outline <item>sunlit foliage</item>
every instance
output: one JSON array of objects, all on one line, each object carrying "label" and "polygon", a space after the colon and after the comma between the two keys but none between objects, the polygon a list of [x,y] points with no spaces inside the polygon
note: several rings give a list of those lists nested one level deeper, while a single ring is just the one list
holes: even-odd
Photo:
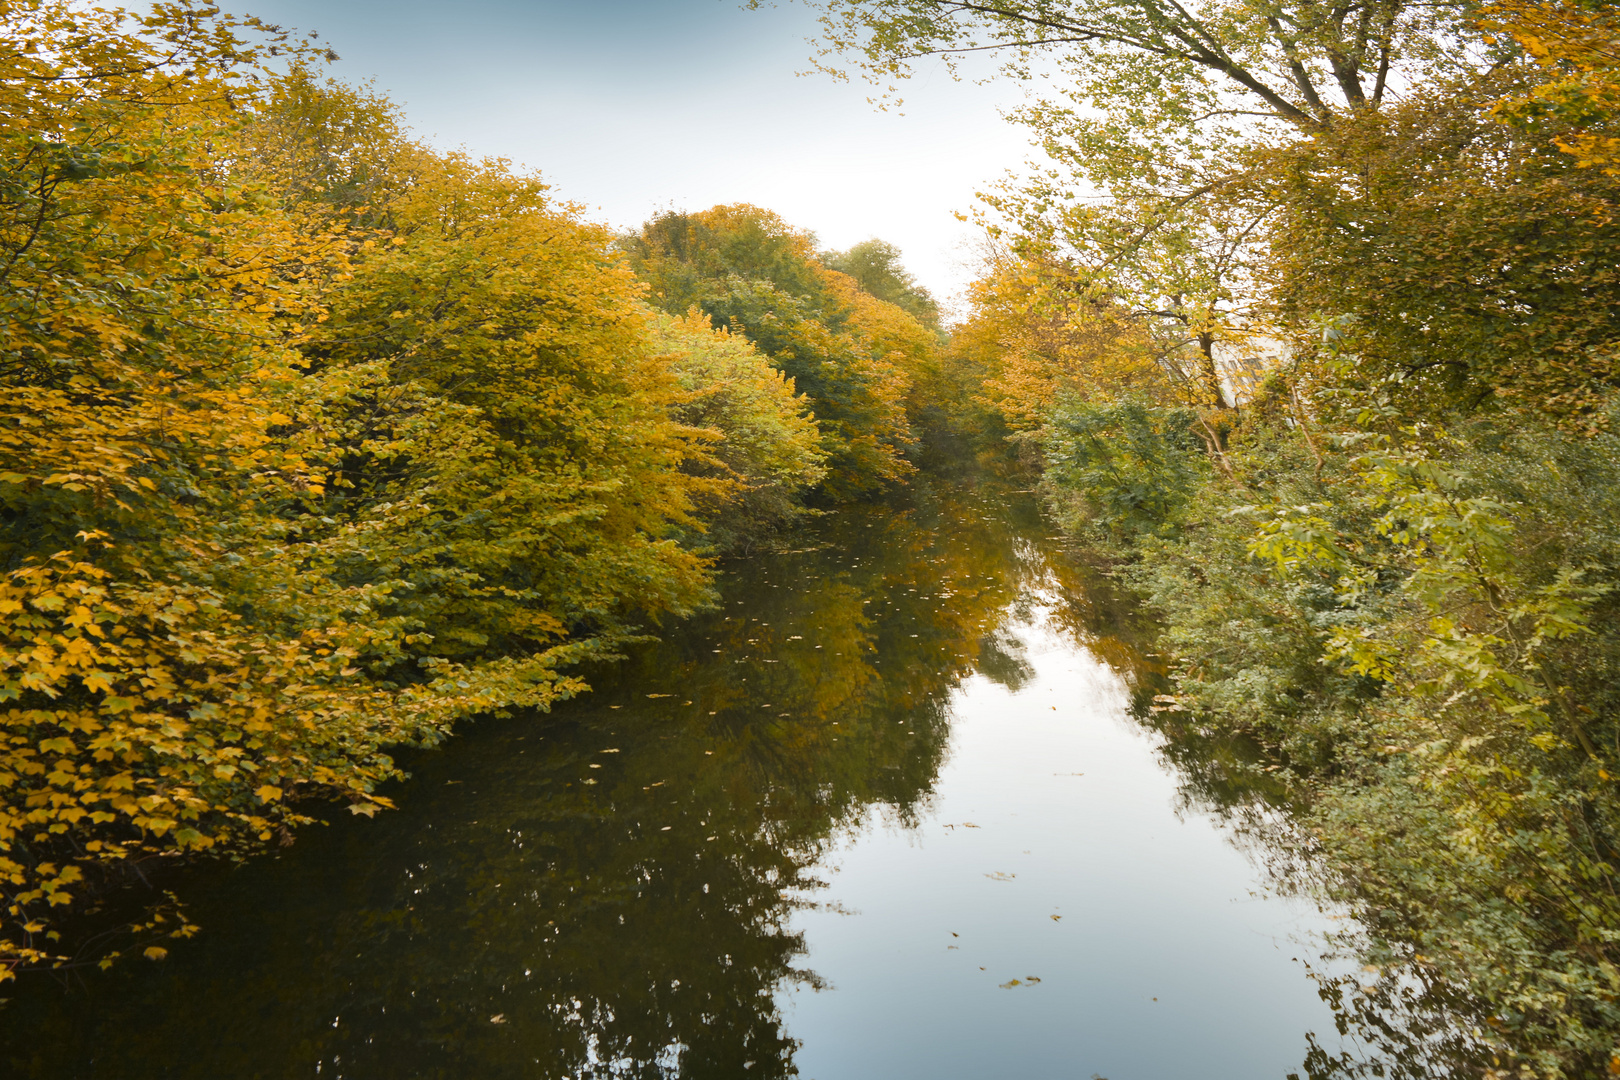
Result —
[{"label": "sunlit foliage", "polygon": [[900,264],[901,251],[892,244],[873,238],[859,243],[844,251],[821,252],[820,259],[827,267],[850,277],[865,292],[878,299],[900,307],[922,324],[936,330],[940,328],[940,311],[938,301]]},{"label": "sunlit foliage", "polygon": [[[1614,20],[1606,4],[1267,5],[852,3],[832,0],[826,43],[880,78],[902,73],[918,54],[1001,48],[1024,77],[1038,57],[1072,82],[1022,113],[1055,164],[992,193],[984,221],[1007,256],[989,267],[956,347],[978,357],[991,403],[1042,450],[1048,500],[1064,524],[1105,553],[1161,619],[1175,684],[1153,707],[1177,744],[1251,746],[1209,762],[1171,748],[1195,788],[1292,810],[1287,820],[1257,813],[1286,873],[1355,906],[1366,932],[1353,942],[1391,1000],[1416,987],[1442,1011],[1411,1026],[1431,1036],[1404,1061],[1366,1064],[1313,1053],[1309,1075],[1587,1077],[1620,1071],[1620,941],[1616,595],[1617,341]],[[1204,358],[1202,397],[1178,395],[1163,358]],[[1029,303],[1066,292],[1092,306]],[[1394,1030],[1363,1012],[1377,1043]],[[1132,354],[1161,360],[1157,369],[1119,363]]]},{"label": "sunlit foliage", "polygon": [[[571,666],[614,651],[655,623],[709,604],[711,525],[735,539],[793,513],[797,494],[825,476],[820,430],[792,386],[753,349],[698,319],[660,316],[606,231],[552,198],[537,177],[415,144],[385,98],[318,78],[322,49],[188,3],[157,5],[144,17],[44,1],[3,9],[0,252],[4,257],[0,415],[0,881],[6,929],[0,937],[0,978],[21,963],[64,961],[57,925],[148,860],[197,852],[236,855],[279,840],[332,804],[367,816],[388,805],[376,785],[398,774],[388,747],[437,741],[462,716],[549,704],[585,688]],[[846,441],[885,444],[850,421]],[[171,916],[148,933],[191,932]]]},{"label": "sunlit foliage", "polygon": [[824,265],[816,254],[812,237],[792,228],[773,213],[748,205],[731,205],[694,213],[669,213],[657,217],[623,241],[640,276],[651,285],[653,302],[674,315],[693,307],[752,342],[810,401],[821,427],[829,474],[825,485],[834,496],[870,493],[907,476],[914,467],[907,455],[914,451],[916,434],[906,408],[914,387],[927,380],[938,342],[935,334],[903,309],[862,290],[855,280]]}]

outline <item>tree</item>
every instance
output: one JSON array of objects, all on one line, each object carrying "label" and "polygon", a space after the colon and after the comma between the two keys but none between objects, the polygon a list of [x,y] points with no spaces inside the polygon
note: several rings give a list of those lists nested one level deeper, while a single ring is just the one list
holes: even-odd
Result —
[{"label": "tree", "polygon": [[827,473],[819,429],[806,399],[795,394],[793,380],[779,372],[742,336],[714,326],[695,306],[684,318],[655,314],[650,323],[654,347],[671,357],[672,369],[683,392],[674,413],[684,424],[719,436],[711,448],[712,462],[694,461],[694,467],[727,480],[728,486],[712,495],[724,503],[722,508],[708,508],[709,539],[723,549],[743,545],[799,515],[801,494],[821,482]]},{"label": "tree", "polygon": [[775,214],[748,205],[732,205],[692,214],[665,214],[645,224],[639,233],[622,239],[639,276],[651,286],[653,301],[670,314],[684,314],[695,305],[710,318],[747,338],[811,401],[821,429],[828,471],[823,487],[837,496],[868,494],[908,475],[914,468],[906,456],[916,439],[905,405],[919,365],[925,362],[938,339],[900,308],[864,294],[848,276],[830,270],[817,259],[812,237],[794,229]]},{"label": "tree", "polygon": [[1485,9],[1484,28],[1509,37],[1534,59],[1543,77],[1525,92],[1498,104],[1497,114],[1530,128],[1549,119],[1561,130],[1555,139],[1559,148],[1574,156],[1581,167],[1614,172],[1620,165],[1620,26],[1611,10],[1569,3],[1538,3],[1533,0],[1500,0]]},{"label": "tree", "polygon": [[1326,132],[1344,115],[1380,108],[1393,87],[1440,70],[1470,65],[1465,6],[1392,0],[1331,6],[1310,3],[1169,4],[1154,0],[998,0],[988,3],[947,0],[828,0],[822,7],[824,69],[843,75],[833,56],[843,57],[875,81],[904,77],[920,57],[935,56],[952,66],[967,53],[986,52],[1004,56],[1003,73],[1027,80],[1038,70],[1055,70],[1056,94],[1016,110],[1053,163],[1007,182],[986,196],[982,222],[1032,264],[1059,265],[1130,312],[1167,366],[1196,371],[1204,404],[1221,410],[1232,404],[1233,383],[1245,381],[1244,361],[1272,332],[1257,306],[1256,263],[1264,255],[1257,240],[1273,207],[1264,200],[1236,197],[1249,174],[1241,153],[1257,139],[1286,140]]},{"label": "tree", "polygon": [[841,53],[875,80],[905,77],[918,57],[939,56],[952,63],[968,53],[986,51],[1007,56],[1005,71],[1027,78],[1036,62],[1049,62],[1072,80],[1077,92],[1107,110],[1116,105],[1157,121],[1137,125],[1139,131],[1164,130],[1206,120],[1207,115],[1180,114],[1192,106],[1213,105],[1215,116],[1242,115],[1278,121],[1307,132],[1329,127],[1340,110],[1380,106],[1394,86],[1419,70],[1431,74],[1440,66],[1467,66],[1466,6],[1393,0],[1325,6],[1311,2],[1169,4],[1159,0],[823,0],[823,57]]},{"label": "tree", "polygon": [[[296,788],[324,791],[368,813],[384,803],[372,789],[394,770],[381,745],[420,737],[431,727],[423,712],[364,682],[350,663],[362,636],[347,619],[256,627],[242,617],[252,601],[221,584],[236,550],[257,548],[280,529],[266,508],[319,488],[318,470],[295,445],[276,439],[300,379],[300,359],[283,327],[320,317],[314,282],[345,267],[342,237],[280,212],[263,185],[218,164],[240,127],[239,106],[254,100],[270,77],[256,65],[284,36],[252,48],[239,35],[265,29],[188,3],[158,5],[143,19],[75,4],[47,2],[6,7],[0,131],[0,341],[6,360],[0,404],[0,733],[0,891],[8,917],[0,949],[0,979],[16,964],[47,960],[57,948],[48,913],[77,903],[130,862],[162,853],[244,850],[308,818],[283,799]],[[292,576],[285,567],[252,595],[271,598]]]},{"label": "tree", "polygon": [[[0,980],[20,964],[68,962],[52,915],[116,885],[141,861],[205,853],[233,857],[290,837],[320,800],[369,816],[389,804],[376,787],[399,774],[390,749],[436,742],[466,715],[545,707],[587,687],[567,669],[709,602],[704,530],[744,492],[785,494],[821,475],[814,428],[791,389],[752,352],[695,327],[662,328],[610,233],[550,199],[539,178],[410,143],[387,100],[314,77],[315,50],[250,20],[236,23],[198,5],[160,4],[144,17],[48,0],[0,8],[0,353],[0,908]],[[143,920],[151,937],[194,929],[168,916]],[[292,69],[279,75],[261,65],[290,48]]]},{"label": "tree", "polygon": [[900,262],[901,252],[893,244],[874,238],[857,244],[845,251],[829,251],[821,254],[821,260],[828,268],[849,276],[868,295],[900,307],[920,323],[936,331],[940,328],[940,314],[938,304],[928,291],[917,283]]},{"label": "tree", "polygon": [[1334,368],[1311,377],[1322,386],[1376,388],[1418,416],[1500,409],[1586,428],[1603,425],[1620,373],[1620,286],[1613,258],[1620,236],[1612,210],[1620,193],[1614,175],[1586,168],[1555,144],[1571,127],[1546,121],[1533,130],[1492,117],[1492,103],[1517,99],[1534,72],[1519,64],[1377,113],[1348,119],[1312,141],[1251,152],[1275,210],[1264,231],[1269,255],[1262,274],[1276,324],[1290,328],[1301,360],[1322,357],[1322,327],[1332,328]]}]

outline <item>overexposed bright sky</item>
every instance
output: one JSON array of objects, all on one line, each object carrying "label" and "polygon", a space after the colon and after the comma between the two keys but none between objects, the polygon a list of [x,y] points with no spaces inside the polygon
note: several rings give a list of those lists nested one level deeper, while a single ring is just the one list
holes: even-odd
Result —
[{"label": "overexposed bright sky", "polygon": [[809,69],[815,12],[792,1],[759,11],[744,11],[737,0],[460,0],[224,0],[228,9],[320,34],[343,58],[331,70],[348,82],[370,81],[401,105],[415,133],[438,146],[506,157],[543,173],[561,198],[583,203],[593,217],[619,227],[635,226],[663,208],[698,210],[718,203],[749,202],[772,209],[836,249],[876,235],[900,247],[909,270],[943,301],[968,282],[972,229],[952,217],[973,206],[974,194],[1029,154],[1025,132],[1001,118],[1000,109],[1022,100],[1022,89],[1012,82],[954,82],[942,68],[921,67],[918,77],[903,86],[904,107],[881,113],[866,101],[875,91],[857,77],[844,84]]}]

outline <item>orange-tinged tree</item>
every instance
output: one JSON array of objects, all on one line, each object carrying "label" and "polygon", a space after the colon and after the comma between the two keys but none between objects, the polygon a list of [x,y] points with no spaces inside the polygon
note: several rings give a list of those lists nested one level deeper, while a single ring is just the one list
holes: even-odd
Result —
[{"label": "orange-tinged tree", "polygon": [[1544,76],[1538,84],[1497,104],[1498,114],[1531,127],[1551,119],[1560,129],[1553,140],[1582,166],[1620,173],[1620,22],[1612,9],[1603,6],[1521,0],[1499,0],[1485,8],[1483,24],[1487,30],[1512,39],[1532,57]]},{"label": "orange-tinged tree", "polygon": [[[83,880],[126,858],[256,840],[291,821],[281,796],[300,784],[351,791],[361,807],[376,805],[369,789],[389,768],[374,748],[405,733],[396,712],[354,698],[346,626],[315,626],[290,637],[245,627],[210,578],[231,533],[248,537],[261,530],[254,507],[319,485],[307,461],[273,436],[300,363],[275,321],[317,317],[309,282],[344,260],[333,233],[309,233],[267,207],[267,192],[220,169],[214,151],[239,125],[234,106],[257,92],[257,53],[209,9],[183,3],[159,5],[145,18],[60,2],[8,5],[0,61],[0,230],[0,351],[6,357],[0,406],[0,547],[6,564],[0,606],[0,882],[9,931],[0,940],[0,979],[18,962],[43,959],[53,949],[45,913],[78,899]],[[325,729],[313,718],[346,708],[351,727]]]},{"label": "orange-tinged tree", "polygon": [[820,431],[805,399],[795,393],[793,381],[780,372],[745,338],[715,325],[696,307],[681,318],[657,313],[648,321],[656,349],[668,355],[682,394],[674,412],[682,422],[712,434],[716,441],[709,446],[713,461],[692,460],[696,470],[722,479],[726,486],[701,502],[724,501],[705,516],[711,521],[711,538],[722,547],[737,546],[796,517],[801,511],[800,497],[826,476]]},{"label": "orange-tinged tree", "polygon": [[1105,402],[1133,396],[1166,405],[1204,403],[1197,374],[1162,358],[1123,308],[1086,286],[1081,277],[1061,264],[1020,256],[999,247],[988,251],[983,276],[970,287],[970,316],[953,334],[952,352],[983,375],[981,401],[997,411],[1014,431],[1039,431],[1053,408],[1065,397],[1082,397]]},{"label": "orange-tinged tree", "polygon": [[[56,920],[142,860],[199,852],[239,856],[311,819],[313,797],[368,815],[388,804],[375,787],[397,773],[388,747],[436,740],[467,714],[546,705],[585,687],[567,665],[609,653],[652,621],[705,603],[710,571],[694,545],[744,487],[813,483],[821,464],[799,401],[759,360],[692,326],[675,335],[703,346],[673,350],[609,233],[549,198],[537,178],[410,144],[386,100],[314,79],[310,50],[265,28],[180,2],[140,16],[44,0],[0,8],[0,266],[0,381],[0,907],[0,979],[19,964],[64,961]],[[268,52],[288,48],[296,66],[280,76],[259,67]],[[190,932],[185,921],[152,922],[149,932]]]},{"label": "orange-tinged tree", "polygon": [[867,494],[907,476],[914,468],[907,456],[916,440],[905,403],[916,380],[911,366],[929,332],[902,310],[862,293],[847,276],[829,270],[819,262],[812,239],[769,211],[746,205],[729,205],[691,214],[665,214],[623,241],[640,276],[649,283],[655,304],[678,315],[695,305],[712,318],[749,338],[813,405],[829,464],[824,487],[836,496]]}]

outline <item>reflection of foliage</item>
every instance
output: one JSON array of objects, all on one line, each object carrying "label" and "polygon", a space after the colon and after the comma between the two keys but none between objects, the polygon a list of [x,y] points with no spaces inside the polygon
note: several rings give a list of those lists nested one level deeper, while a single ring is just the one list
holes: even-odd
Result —
[{"label": "reflection of foliage", "polygon": [[[1620,456],[1614,435],[1578,439],[1477,425],[1452,432],[1387,425],[1392,413],[1369,409],[1351,453],[1329,452],[1320,466],[1300,433],[1250,422],[1234,455],[1244,486],[1206,485],[1179,516],[1179,534],[1140,541],[1125,572],[1166,622],[1163,646],[1179,658],[1174,692],[1155,701],[1155,724],[1171,738],[1166,754],[1184,770],[1189,797],[1215,807],[1256,839],[1256,852],[1285,880],[1324,887],[1353,906],[1370,932],[1356,943],[1365,960],[1435,988],[1426,1002],[1481,1026],[1479,1040],[1504,1062],[1529,1062],[1549,1075],[1579,1075],[1607,1066],[1616,1017],[1608,989],[1620,912],[1611,893],[1620,813],[1614,794],[1614,475]],[[1390,1041],[1404,1025],[1416,1060],[1427,1060],[1423,1030],[1455,1031],[1455,1020],[1429,1015],[1414,1000],[1411,1021],[1384,1020]],[[1277,819],[1267,807],[1286,807],[1294,817]]]},{"label": "reflection of foliage", "polygon": [[[157,860],[201,853],[238,857],[310,821],[309,800],[334,798],[367,815],[388,804],[374,789],[396,773],[387,748],[442,739],[458,718],[509,708],[544,708],[582,689],[568,667],[616,649],[647,624],[708,602],[707,527],[739,506],[725,540],[780,516],[823,474],[818,430],[787,383],[757,353],[689,321],[658,319],[607,231],[551,199],[539,178],[411,142],[386,99],[315,76],[324,49],[190,0],[160,4],[140,18],[63,0],[0,7],[7,46],[0,61],[0,520],[0,896],[0,982],[19,964],[62,960],[55,919]],[[856,420],[843,437],[888,445]]]},{"label": "reflection of foliage", "polygon": [[[681,633],[589,675],[600,691],[545,717],[489,722],[444,753],[417,752],[399,812],[312,835],[277,860],[194,877],[186,889],[204,926],[251,925],[175,947],[163,970],[114,969],[90,999],[52,997],[42,984],[0,1014],[8,1076],[72,1075],[91,1052],[128,1078],[281,1075],[323,1067],[361,1074],[448,1077],[519,1074],[540,1060],[553,1076],[789,1077],[794,1066],[772,995],[789,980],[816,978],[792,965],[802,946],[784,926],[829,838],[881,806],[902,822],[916,820],[941,764],[949,731],[948,692],[963,677],[990,664],[983,642],[1000,640],[1010,600],[1036,585],[1079,594],[1083,580],[1005,534],[1042,528],[1028,500],[1009,510],[986,497],[925,490],[903,511],[851,507],[820,519],[813,549],[731,564],[722,609],[694,617]],[[199,1053],[194,1030],[231,1030]]]},{"label": "reflection of foliage", "polygon": [[[989,199],[994,254],[962,340],[990,380],[988,402],[1047,456],[1046,485],[1069,526],[1101,541],[1162,623],[1174,681],[1141,698],[1186,774],[1187,797],[1217,805],[1285,877],[1305,868],[1362,918],[1366,960],[1438,993],[1388,1001],[1403,1020],[1364,1009],[1354,1023],[1385,1024],[1392,1068],[1407,1075],[1485,1075],[1474,1042],[1488,1047],[1491,1077],[1581,1077],[1620,1073],[1620,653],[1616,414],[1620,372],[1616,212],[1617,23],[1613,3],[1511,0],[1488,4],[1180,4],[1103,0],[971,4],[939,0],[828,0],[826,43],[877,78],[903,73],[920,53],[1004,49],[1008,72],[1029,81],[1037,54],[1055,64],[1060,91],[1021,110],[1052,162]],[[1169,447],[1150,410],[1122,411],[1131,399],[1194,409],[1196,446]],[[1307,1071],[1354,1073],[1317,1054]],[[1242,357],[1274,356],[1269,377]]]},{"label": "reflection of foliage", "polygon": [[1026,648],[1021,640],[1003,631],[984,636],[979,643],[978,672],[1012,692],[1020,690],[1035,673],[1025,654]]},{"label": "reflection of foliage", "polygon": [[1290,1073],[1290,1080],[1357,1080],[1374,1077],[1396,1080],[1448,1080],[1460,1076],[1491,1076],[1492,1055],[1467,1033],[1475,1012],[1472,1003],[1458,999],[1450,988],[1429,978],[1421,970],[1377,969],[1358,978],[1314,972],[1321,998],[1334,1010],[1339,1035],[1352,1037],[1359,1046],[1334,1053],[1322,1047],[1314,1035],[1309,1036],[1310,1047],[1300,1073]]}]

